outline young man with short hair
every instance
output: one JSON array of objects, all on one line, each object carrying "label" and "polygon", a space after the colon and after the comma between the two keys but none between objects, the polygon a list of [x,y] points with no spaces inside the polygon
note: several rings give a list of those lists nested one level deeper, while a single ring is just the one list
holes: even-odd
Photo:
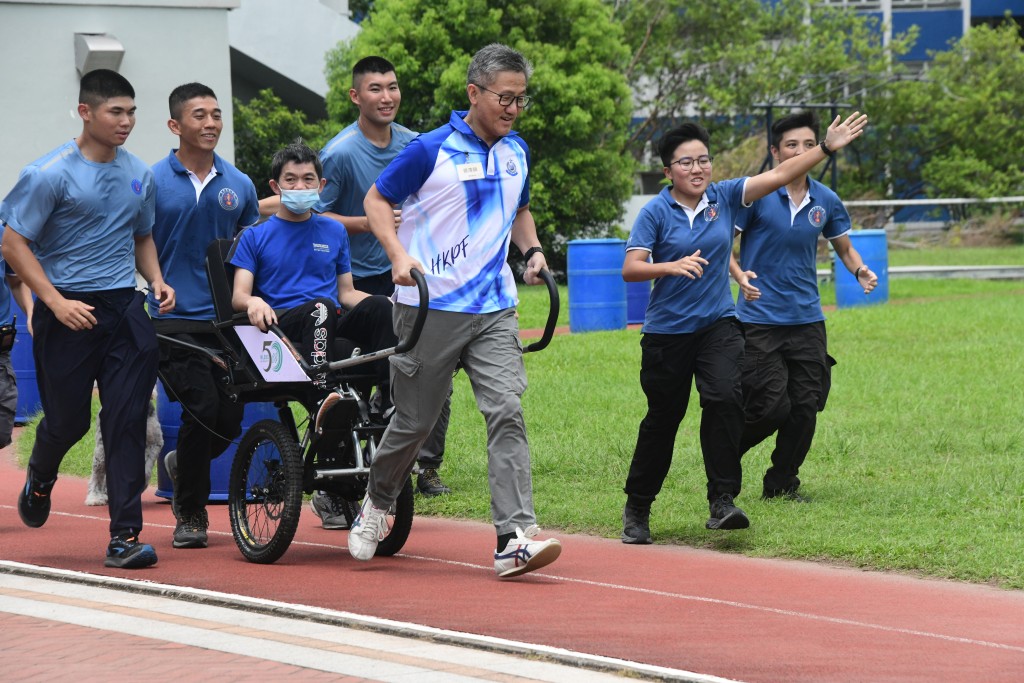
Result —
[{"label": "young man with short hair", "polygon": [[[738,220],[735,227],[741,231],[739,261],[730,268],[742,291],[735,310],[744,327],[745,343],[743,382],[745,423],[740,445],[741,455],[777,431],[775,448],[763,480],[762,498],[805,502],[807,498],[799,494],[799,471],[812,443],[818,412],[824,408],[831,384],[831,358],[827,352],[826,331],[817,283],[816,258],[819,235],[830,241],[837,255],[867,293],[876,288],[877,278],[853,247],[849,235],[850,217],[836,193],[804,173],[756,202]],[[817,118],[810,112],[800,112],[778,119],[772,127],[771,151],[776,162],[784,162],[816,150],[819,146]]]},{"label": "young man with short hair", "polygon": [[[173,313],[161,314],[150,300],[156,332],[201,346],[215,346],[219,343],[210,323],[216,317],[205,269],[206,249],[214,239],[232,239],[239,230],[257,222],[259,217],[256,191],[250,179],[214,152],[223,128],[222,111],[213,89],[200,83],[189,83],[177,87],[169,94],[169,130],[180,139],[178,147],[153,166],[156,189],[156,208],[153,234],[162,270],[177,286],[177,305]],[[167,345],[161,349],[160,368],[168,398],[182,406],[177,449],[166,454],[164,463],[173,483],[172,507],[176,520],[172,544],[176,548],[205,548],[208,543],[208,515],[206,507],[211,489],[210,462],[222,454],[240,433],[244,406],[223,393],[223,373],[211,361],[183,348]]]},{"label": "young man with short hair", "polygon": [[[390,357],[396,409],[371,467],[366,498],[349,537],[349,553],[361,561],[373,558],[387,510],[395,501],[446,400],[451,374],[460,363],[470,379],[487,424],[489,481],[497,543],[493,556],[497,576],[510,578],[545,566],[558,558],[562,545],[554,538],[540,540],[533,506],[529,448],[521,404],[526,378],[515,312],[517,298],[515,281],[507,260],[510,241],[528,258],[524,281],[536,285],[546,264],[529,207],[529,149],[511,126],[532,98],[525,93],[532,66],[521,53],[501,44],[491,44],[475,53],[467,73],[468,111],[453,111],[449,123],[412,141],[376,180],[364,202],[369,225],[388,255],[398,289],[394,317],[396,330],[407,331],[416,317],[418,302],[410,272],[415,268],[425,274],[430,294],[429,311],[417,345],[409,352]],[[396,234],[392,207],[404,201],[403,219]]]},{"label": "young man with short hair", "polygon": [[158,348],[153,325],[145,310],[143,294],[135,290],[135,268],[145,277],[161,312],[174,310],[175,292],[163,280],[152,236],[155,188],[151,169],[122,147],[135,125],[135,92],[128,80],[114,71],[99,69],[82,76],[77,112],[84,124],[80,135],[23,169],[17,183],[0,206],[0,218],[6,226],[2,242],[3,255],[38,298],[33,315],[33,346],[43,417],[39,424],[18,506],[24,524],[40,528],[47,520],[51,504],[50,496],[64,456],[90,429],[93,385],[98,385],[102,408],[99,420],[106,448],[110,539],[104,565],[117,568],[141,568],[157,563],[153,547],[138,540],[142,524],[141,494],[147,485],[144,460],[147,412],[157,370]]}]

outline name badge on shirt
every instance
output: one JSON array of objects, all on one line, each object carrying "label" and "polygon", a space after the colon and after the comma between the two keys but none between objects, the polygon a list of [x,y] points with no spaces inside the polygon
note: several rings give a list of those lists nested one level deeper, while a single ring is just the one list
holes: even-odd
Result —
[{"label": "name badge on shirt", "polygon": [[456,166],[460,181],[465,182],[471,180],[484,179],[484,170],[481,162],[473,162]]}]

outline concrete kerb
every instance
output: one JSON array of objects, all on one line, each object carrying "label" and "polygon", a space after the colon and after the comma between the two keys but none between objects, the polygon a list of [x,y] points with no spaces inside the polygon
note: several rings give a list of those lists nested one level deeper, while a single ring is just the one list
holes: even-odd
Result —
[{"label": "concrete kerb", "polygon": [[449,630],[321,608],[147,581],[140,581],[45,567],[10,561],[0,560],[0,573],[166,598],[216,607],[367,631],[394,636],[523,657],[631,678],[679,683],[740,683],[736,680],[607,657],[577,652],[565,649]]}]

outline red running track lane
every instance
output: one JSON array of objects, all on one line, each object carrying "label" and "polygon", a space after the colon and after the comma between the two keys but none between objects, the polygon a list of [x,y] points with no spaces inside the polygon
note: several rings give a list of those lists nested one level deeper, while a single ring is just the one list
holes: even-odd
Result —
[{"label": "red running track lane", "polygon": [[7,448],[0,455],[0,558],[38,565],[194,587],[321,607],[552,646],[747,681],[976,681],[1016,683],[1024,679],[1024,593],[972,585],[837,568],[805,562],[769,560],[670,546],[627,546],[615,540],[557,533],[565,548],[559,561],[544,570],[508,582],[496,579],[491,564],[493,530],[488,524],[417,517],[410,540],[399,556],[358,563],[345,551],[346,532],[321,530],[309,509],[304,509],[297,538],[282,560],[266,567],[245,562],[230,537],[226,505],[211,506],[211,546],[204,550],[176,550],[171,547],[172,517],[169,504],[147,491],[143,498],[146,527],[141,537],[156,547],[160,560],[154,568],[136,571],[106,569],[102,565],[108,522],[105,508],[84,506],[86,481],[65,476],[57,481],[50,520],[39,530],[22,526],[15,505],[24,476]]}]

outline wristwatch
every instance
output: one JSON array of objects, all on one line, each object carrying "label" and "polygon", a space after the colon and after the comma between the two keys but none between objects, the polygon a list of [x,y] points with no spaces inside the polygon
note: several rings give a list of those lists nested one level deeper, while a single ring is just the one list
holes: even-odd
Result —
[{"label": "wristwatch", "polygon": [[856,270],[854,274],[856,278],[859,278],[861,271],[863,270],[868,273],[870,269],[864,264],[862,263]]},{"label": "wristwatch", "polygon": [[525,261],[529,261],[529,260],[534,254],[539,252],[543,254],[543,250],[540,246],[535,246],[530,248],[525,252],[523,256]]},{"label": "wristwatch", "polygon": [[831,149],[827,146],[826,142],[824,139],[820,141],[819,145],[825,155],[830,158],[834,156],[835,151]]}]

